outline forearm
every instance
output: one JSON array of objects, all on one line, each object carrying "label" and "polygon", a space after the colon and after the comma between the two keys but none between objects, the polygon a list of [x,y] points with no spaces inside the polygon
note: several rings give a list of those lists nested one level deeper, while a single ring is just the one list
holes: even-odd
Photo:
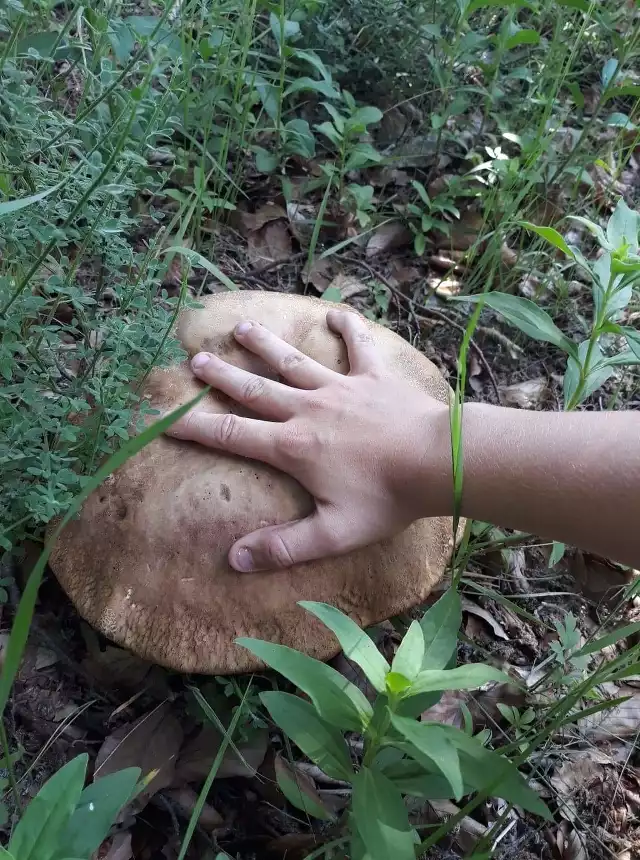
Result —
[{"label": "forearm", "polygon": [[468,403],[463,412],[463,440],[464,462],[462,513],[466,516],[572,544],[635,567],[640,564],[640,415],[631,412],[581,413],[533,412]]}]

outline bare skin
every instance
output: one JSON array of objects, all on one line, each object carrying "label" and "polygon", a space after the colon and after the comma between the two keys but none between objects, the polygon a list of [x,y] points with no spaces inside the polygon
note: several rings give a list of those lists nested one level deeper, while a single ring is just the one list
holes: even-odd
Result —
[{"label": "bare skin", "polygon": [[[316,512],[306,519],[261,529],[240,539],[229,551],[230,566],[241,572],[276,569],[330,555],[338,555],[395,534],[417,518],[451,515],[453,507],[449,407],[417,391],[384,367],[363,321],[354,313],[331,310],[327,315],[328,326],[343,337],[349,353],[350,374],[339,375],[303,355],[257,323],[243,321],[234,332],[237,341],[275,368],[290,385],[260,379],[206,352],[196,355],[191,364],[195,376],[260,414],[265,420],[208,414],[195,410],[171,427],[170,435],[271,464],[295,477],[316,500]],[[463,408],[464,481],[462,515],[566,542],[633,566],[640,564],[640,416],[634,412],[576,413],[541,413],[470,403]],[[404,404],[399,417],[397,403]]]}]

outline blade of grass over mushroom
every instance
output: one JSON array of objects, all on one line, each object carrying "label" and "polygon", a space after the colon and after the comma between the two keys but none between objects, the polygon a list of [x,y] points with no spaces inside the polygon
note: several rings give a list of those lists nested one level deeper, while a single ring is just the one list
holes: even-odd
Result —
[{"label": "blade of grass over mushroom", "polygon": [[361,731],[367,724],[372,714],[371,705],[362,692],[342,675],[331,667],[289,647],[246,637],[242,637],[235,640],[237,644],[246,648],[286,678],[309,696],[323,719],[339,728],[356,731]]},{"label": "blade of grass over mushroom", "polygon": [[369,636],[349,617],[328,604],[310,601],[299,601],[299,605],[314,615],[335,634],[345,655],[362,669],[368,679],[378,692],[385,692],[385,678],[390,669],[387,662]]},{"label": "blade of grass over mushroom", "polygon": [[214,780],[222,763],[226,751],[230,744],[244,710],[246,698],[251,688],[251,681],[247,684],[242,698],[227,729],[223,731],[223,738],[206,779],[198,796],[197,802],[194,806],[180,849],[178,860],[184,860],[200,816]]},{"label": "blade of grass over mushroom", "polygon": [[238,286],[213,263],[208,260],[202,255],[196,251],[182,246],[173,246],[162,250],[161,254],[179,254],[187,259],[193,265],[197,265],[203,267],[226,287],[230,290],[239,290]]},{"label": "blade of grass over mushroom", "polygon": [[0,717],[3,713],[25,648],[39,588],[49,556],[56,541],[66,525],[79,510],[86,499],[108,477],[196,405],[210,391],[207,386],[192,400],[155,422],[136,437],[129,440],[101,466],[77,496],[47,542],[30,575],[20,600],[16,613],[9,640],[6,647],[0,680]]}]

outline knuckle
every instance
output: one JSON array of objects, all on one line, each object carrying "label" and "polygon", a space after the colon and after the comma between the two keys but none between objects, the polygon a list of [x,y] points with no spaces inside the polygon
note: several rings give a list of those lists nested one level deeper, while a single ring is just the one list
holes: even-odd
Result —
[{"label": "knuckle", "polygon": [[288,353],[280,360],[278,369],[281,373],[285,373],[305,362],[308,359],[303,354],[297,351],[293,351]]},{"label": "knuckle", "polygon": [[217,434],[217,439],[222,445],[229,446],[237,439],[240,433],[240,424],[236,415],[229,413],[224,416],[221,421],[217,422],[216,426]]},{"label": "knuckle", "polygon": [[289,549],[285,541],[280,534],[275,534],[268,537],[264,546],[264,553],[269,563],[277,567],[289,567],[294,564],[294,560]]},{"label": "knuckle", "polygon": [[263,396],[265,391],[265,380],[257,376],[252,376],[242,385],[242,397],[245,402],[252,402]]}]

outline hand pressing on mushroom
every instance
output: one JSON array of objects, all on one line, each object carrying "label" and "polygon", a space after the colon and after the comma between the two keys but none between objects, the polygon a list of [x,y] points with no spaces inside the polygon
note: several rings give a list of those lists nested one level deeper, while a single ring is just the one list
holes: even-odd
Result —
[{"label": "hand pressing on mushroom", "polygon": [[[396,534],[420,517],[448,515],[452,508],[448,407],[387,368],[365,321],[353,312],[329,310],[326,324],[346,343],[350,372],[344,376],[309,358],[256,322],[241,322],[234,330],[236,340],[278,372],[284,382],[269,380],[239,368],[210,353],[198,353],[190,364],[195,375],[259,417],[249,418],[233,414],[217,415],[195,410],[171,427],[170,434],[248,458],[258,459],[293,476],[315,498],[315,510],[309,517],[285,524],[266,527],[242,538],[230,550],[229,561],[236,570],[247,571],[282,568],[330,555],[342,554]],[[430,491],[426,506],[423,486],[416,487],[416,473],[428,476]]]},{"label": "hand pressing on mushroom", "polygon": [[[288,386],[239,369],[208,353],[200,353],[191,361],[194,374],[260,416],[260,420],[233,415],[217,416],[194,411],[171,429],[173,435],[267,463],[295,477],[315,499],[315,512],[306,519],[260,529],[236,542],[228,555],[231,566],[240,571],[276,569],[327,556],[344,553],[396,534],[417,518],[451,516],[453,508],[449,407],[415,386],[411,378],[388,369],[375,347],[369,325],[354,313],[330,309],[326,317],[330,329],[345,339],[351,371],[344,377],[307,357],[256,323],[242,322],[235,329],[236,340],[279,372]],[[634,566],[640,563],[640,493],[640,416],[633,412],[542,413],[470,403],[464,406],[463,429],[464,477],[461,513],[465,516],[561,541]]]}]

